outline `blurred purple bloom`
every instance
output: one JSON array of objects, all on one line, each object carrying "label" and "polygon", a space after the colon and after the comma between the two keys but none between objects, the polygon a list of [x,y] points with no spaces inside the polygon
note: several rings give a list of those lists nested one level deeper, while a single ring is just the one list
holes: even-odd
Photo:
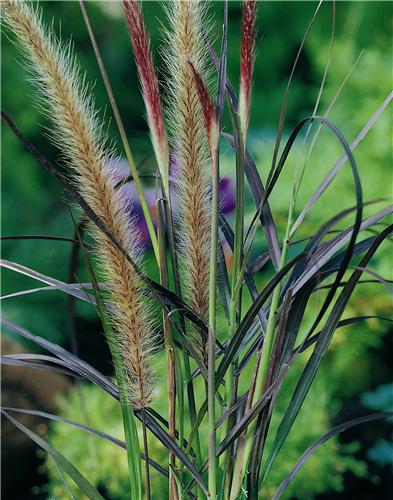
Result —
[{"label": "blurred purple bloom", "polygon": [[[226,214],[230,213],[235,207],[236,200],[235,199],[235,187],[232,178],[228,176],[225,176],[220,179],[219,183],[220,197],[220,209],[221,213]],[[179,172],[179,166],[176,158],[172,157],[170,167],[170,176],[173,184],[176,189]]]},{"label": "blurred purple bloom", "polygon": [[[130,174],[129,166],[126,160],[121,159],[118,161],[114,160],[110,160],[107,165],[112,184],[119,187],[117,189],[124,202],[140,233],[142,247],[146,250],[151,247],[151,241],[141,205],[133,182],[128,182],[119,186],[118,185],[125,181]],[[219,184],[220,190],[220,209],[223,214],[231,213],[235,206],[235,191],[232,179],[226,176],[221,179]],[[144,192],[148,207],[155,227],[157,221],[156,206],[157,192],[155,187],[146,187]],[[176,175],[178,172],[178,166],[176,161],[171,161],[170,174],[176,186]],[[176,215],[177,208],[176,196],[172,203],[172,207]]]},{"label": "blurred purple bloom", "polygon": [[234,210],[236,202],[234,184],[232,178],[228,177],[229,176],[225,176],[220,179],[219,183],[220,199],[220,209],[221,213],[225,214],[229,213]]}]

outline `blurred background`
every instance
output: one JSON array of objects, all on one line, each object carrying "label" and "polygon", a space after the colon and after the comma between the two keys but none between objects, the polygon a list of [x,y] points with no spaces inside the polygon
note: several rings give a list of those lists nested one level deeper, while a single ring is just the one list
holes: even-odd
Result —
[{"label": "blurred background", "polygon": [[[278,460],[265,493],[268,498],[308,445],[335,425],[368,412],[393,409],[392,358],[392,332],[388,322],[372,320],[339,330],[289,440]],[[392,89],[392,3],[374,2],[338,2],[336,6],[336,31],[327,78],[318,113],[323,114],[334,100],[329,117],[351,143]],[[255,71],[249,145],[262,179],[267,180],[283,96],[291,69],[303,36],[317,6],[317,2],[264,2],[259,2],[257,55]],[[393,451],[391,422],[360,426],[325,444],[298,474],[287,494],[287,498],[388,498],[393,495]],[[65,195],[53,179],[34,160],[6,127],[2,126],[2,235],[47,235],[73,238],[75,229]],[[94,309],[83,303],[72,304],[60,290],[4,299],[1,312],[8,319],[68,349],[76,349],[80,356],[109,376],[113,373],[108,352]],[[145,174],[154,170],[136,71],[120,2],[93,2],[86,4],[137,163]],[[121,437],[121,422],[116,404],[94,387],[73,387],[68,379],[25,369],[7,367],[3,372],[3,404],[53,411]],[[20,419],[60,449],[111,500],[127,498],[126,464],[123,451],[64,425],[50,425],[33,417]],[[11,425],[3,422],[3,498],[68,498],[55,466]],[[61,156],[47,138],[49,122],[40,112],[34,87],[29,81],[21,56],[2,32],[2,106],[32,143],[62,170]],[[289,95],[284,139],[298,121],[312,113],[330,51],[333,3],[323,4],[299,60]],[[108,131],[120,158],[122,149],[81,13],[78,2],[41,2],[45,21],[52,22],[64,41],[72,38],[77,59],[92,84],[96,103],[108,122]],[[365,215],[383,207],[392,196],[392,118],[390,106],[381,116],[355,152],[366,201],[385,198],[385,202],[367,209]],[[39,240],[3,241],[2,257],[67,283],[70,279],[70,243]],[[311,235],[330,216],[355,203],[352,175],[346,165],[329,190],[307,216],[296,237]],[[322,130],[308,163],[297,206],[298,214],[322,179],[342,153],[339,144],[328,131]],[[368,315],[391,316],[392,300],[381,284],[359,285],[345,316]],[[270,201],[281,240],[285,227],[293,170],[305,152],[300,138]],[[142,3],[165,98],[168,69],[164,68],[162,27],[166,19],[160,4],[150,1]],[[236,90],[238,86],[241,2],[229,2],[228,74]],[[40,286],[30,278],[5,269],[2,278],[2,295]],[[387,279],[392,279],[391,242],[385,243],[370,267]],[[223,144],[222,173],[228,182],[227,197],[232,195],[235,161],[228,147]],[[38,349],[5,332],[1,346],[5,354]],[[212,38],[219,49],[223,2],[211,2]],[[151,250],[145,247],[146,271],[155,276]],[[262,235],[257,234],[254,256],[267,249]],[[71,308],[75,307],[77,345],[72,340]],[[297,371],[282,390],[282,400],[289,397]],[[82,258],[76,280],[87,281]],[[248,221],[252,218],[254,205],[247,194]],[[271,270],[267,269],[256,280],[263,285]],[[341,222],[342,229],[352,224],[351,217]],[[146,190],[154,188],[146,181]],[[231,222],[230,203],[227,215]]]}]

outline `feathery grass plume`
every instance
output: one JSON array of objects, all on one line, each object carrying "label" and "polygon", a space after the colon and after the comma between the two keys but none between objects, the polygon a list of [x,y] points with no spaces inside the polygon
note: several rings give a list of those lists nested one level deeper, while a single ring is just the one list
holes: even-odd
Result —
[{"label": "feathery grass plume", "polygon": [[166,190],[168,190],[169,174],[169,155],[167,137],[165,129],[157,76],[155,71],[149,38],[146,32],[144,21],[139,1],[135,0],[124,0],[123,4],[137,68],[143,96],[147,112],[147,118],[152,142],[156,158],[162,179]]},{"label": "feathery grass plume", "polygon": [[[170,74],[169,89],[171,93],[170,107],[172,131],[175,138],[175,155],[179,168],[180,231],[184,264],[184,285],[190,305],[202,316],[207,317],[208,313],[210,245],[211,205],[210,185],[207,164],[208,153],[206,135],[204,129],[204,118],[196,83],[189,60],[200,74],[204,74],[204,48],[201,33],[203,10],[206,3],[194,0],[183,1],[178,0],[165,4],[170,22],[170,31],[168,35],[168,52],[166,56]],[[204,354],[206,339],[202,338],[200,346]]]},{"label": "feathery grass plume", "polygon": [[250,104],[254,64],[255,46],[255,31],[256,9],[257,9],[256,0],[243,0],[242,22],[241,31],[241,59],[240,78],[239,101],[239,114],[240,126],[244,144],[245,144],[248,130],[250,110]]},{"label": "feathery grass plume", "polygon": [[[72,173],[73,179],[82,195],[116,238],[135,260],[140,260],[138,246],[139,236],[135,225],[130,218],[126,198],[115,188],[117,176],[110,150],[106,147],[102,132],[102,126],[85,87],[81,82],[81,77],[69,47],[65,48],[45,29],[38,11],[25,2],[15,1],[2,2],[2,19],[16,35],[30,64],[35,83],[41,94],[43,104],[48,115],[53,117],[53,128],[54,140],[61,150]],[[145,408],[151,401],[153,394],[151,360],[154,330],[150,322],[147,305],[141,297],[140,282],[132,267],[114,246],[95,226],[91,225],[90,230],[96,242],[96,252],[100,260],[104,276],[111,288],[110,303],[110,313],[129,384],[129,395],[134,408]]]}]

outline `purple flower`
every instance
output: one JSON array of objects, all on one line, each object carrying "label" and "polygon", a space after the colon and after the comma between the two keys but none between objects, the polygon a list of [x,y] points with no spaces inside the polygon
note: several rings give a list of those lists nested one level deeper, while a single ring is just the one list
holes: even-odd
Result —
[{"label": "purple flower", "polygon": [[220,209],[221,213],[225,214],[229,213],[234,210],[236,203],[234,184],[232,178],[228,177],[229,176],[225,176],[220,179],[219,184],[220,205]]},{"label": "purple flower", "polygon": [[[139,231],[142,247],[146,250],[151,247],[150,237],[143,212],[135,186],[133,182],[127,182],[119,186],[130,174],[130,170],[127,161],[123,159],[111,160],[107,163],[107,172],[114,187],[117,186],[117,190],[123,200],[125,206],[134,220]],[[232,178],[225,176],[221,178],[219,185],[220,191],[220,207],[221,213],[226,214],[230,213],[235,207],[235,191]],[[144,193],[154,226],[156,229],[157,218],[156,207],[157,191],[155,187],[148,187],[144,189]],[[175,160],[171,162],[170,173],[175,185],[178,172],[178,166]],[[178,209],[175,196],[172,203],[173,210],[175,214]]]},{"label": "purple flower", "polygon": [[[219,183],[220,199],[220,212],[224,214],[228,214],[234,210],[236,202],[235,197],[235,190],[234,183],[231,177],[225,176],[220,179]],[[179,175],[179,166],[176,158],[172,156],[170,167],[170,176],[172,183],[176,189],[177,184]]]}]

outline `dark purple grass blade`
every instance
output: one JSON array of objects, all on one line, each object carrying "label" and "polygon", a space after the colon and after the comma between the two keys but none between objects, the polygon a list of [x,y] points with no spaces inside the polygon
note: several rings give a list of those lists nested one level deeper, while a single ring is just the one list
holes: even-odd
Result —
[{"label": "dark purple grass blade", "polygon": [[[378,280],[369,279],[367,280],[359,280],[358,284],[380,283],[385,284],[393,284],[393,280],[389,280],[385,279],[382,282],[379,278]],[[314,289],[314,293],[320,290],[331,288],[334,284],[326,284],[328,285],[323,285],[318,287]],[[338,285],[341,287],[345,286],[348,282],[347,281],[343,281]]]},{"label": "dark purple grass blade", "polygon": [[261,254],[249,265],[250,273],[255,274],[262,270],[265,265],[270,259],[269,252],[265,252]]},{"label": "dark purple grass blade", "polygon": [[[344,319],[339,321],[336,329],[338,329],[352,324],[371,319],[376,319],[393,323],[393,319],[387,317],[376,315],[369,315],[367,316],[358,316]],[[309,347],[317,341],[321,334],[321,332],[318,332],[308,339],[303,343],[299,352],[301,353],[308,349]]]},{"label": "dark purple grass blade", "polygon": [[65,368],[59,368],[55,366],[44,363],[36,363],[14,357],[16,356],[6,355],[0,357],[0,365],[17,366],[21,366],[36,369],[53,373],[57,373],[78,378],[80,376],[73,371],[69,370]]},{"label": "dark purple grass blade", "polygon": [[[234,251],[234,235],[233,231],[231,227],[223,215],[220,215],[219,222],[221,231],[225,238],[232,252]],[[256,285],[255,284],[252,272],[246,264],[244,275],[244,280],[246,284],[252,299],[255,300],[258,294]],[[267,320],[266,319],[266,314],[261,306],[259,313],[258,311],[258,316],[263,330],[265,330]]]},{"label": "dark purple grass blade", "polygon": [[[289,357],[298,332],[305,308],[312,293],[316,290],[316,286],[326,279],[332,274],[338,271],[342,262],[344,253],[343,252],[330,259],[324,266],[312,273],[301,287],[294,286],[294,300],[299,302],[299,307],[292,306],[291,314],[294,310],[297,314],[288,321],[289,327],[288,334],[286,338],[286,347],[284,350]],[[371,237],[356,244],[353,254],[354,257],[368,250],[375,240],[375,237]],[[245,362],[252,357],[258,346],[261,338],[257,337],[246,354],[247,358]],[[258,297],[258,304],[254,304],[256,308],[261,303],[265,302],[272,292],[264,289]],[[255,311],[249,310],[251,317],[245,317],[246,324],[239,326],[249,329],[252,323],[250,323],[255,316]],[[304,253],[294,258],[297,260],[305,256]],[[271,283],[266,286],[276,287],[276,283]],[[241,332],[242,339],[247,333]],[[227,348],[232,350],[231,343]],[[293,267],[294,263],[287,263]],[[236,348],[239,348],[241,340]],[[330,284],[329,289],[334,285]],[[241,363],[242,368],[244,368],[242,361]],[[342,282],[339,286],[343,286]]]},{"label": "dark purple grass blade", "polygon": [[[319,269],[322,269],[323,265],[347,243],[353,233],[354,226],[343,231],[331,240],[322,245],[321,246],[314,256],[314,262],[308,265],[302,274],[294,285],[295,292],[301,288],[311,277],[317,273]],[[363,231],[376,223],[384,217],[393,213],[393,205],[391,205],[364,220],[360,226],[360,231]]]},{"label": "dark purple grass blade", "polygon": [[6,328],[33,342],[52,353],[65,362],[64,366],[70,370],[75,371],[88,380],[94,383],[116,398],[118,398],[118,391],[116,386],[107,378],[94,368],[69,352],[64,349],[60,346],[53,343],[41,337],[34,335],[24,328],[18,326],[2,317],[1,320],[1,324]]},{"label": "dark purple grass blade", "polygon": [[18,272],[36,280],[48,284],[53,289],[57,289],[74,296],[79,299],[83,300],[95,305],[95,299],[90,294],[85,291],[80,289],[80,287],[74,284],[70,284],[64,283],[56,279],[50,277],[14,262],[8,261],[4,259],[0,259],[0,266]]},{"label": "dark purple grass blade", "polygon": [[[322,116],[313,116],[309,117],[306,117],[297,124],[292,131],[274,171],[269,174],[270,181],[267,184],[266,190],[261,204],[253,217],[249,230],[249,232],[257,219],[260,215],[264,205],[272,192],[285,165],[286,160],[298,135],[307,122],[317,121],[327,126],[336,137],[342,146],[349,159],[350,164],[354,179],[356,190],[356,205],[358,208],[356,214],[356,228],[359,221],[359,214],[361,217],[362,203],[361,188],[355,160],[349,147],[344,137],[335,125],[329,120]],[[355,238],[352,238],[349,245],[349,251],[353,243]],[[347,254],[350,255],[350,250]]]},{"label": "dark purple grass blade", "polygon": [[[105,390],[118,400],[119,394],[115,385],[113,384],[95,369],[75,356],[58,346],[40,337],[34,335],[22,328],[2,318],[2,324],[12,331],[21,335],[25,338],[34,342],[58,356],[66,362],[70,370],[76,370],[84,377],[99,386]],[[146,416],[147,425],[153,434],[169,449],[179,458],[190,471],[204,491],[207,491],[202,478],[192,463],[186,455],[170,437],[166,432],[157,425],[153,419]],[[141,417],[140,411],[135,411],[135,414],[140,421]]]},{"label": "dark purple grass blade", "polygon": [[378,282],[384,286],[388,293],[392,295],[393,293],[393,287],[388,283],[391,283],[391,281],[385,279],[377,273],[376,272],[366,268],[362,268],[358,266],[354,266],[353,269],[358,269],[367,274],[374,277],[376,282]]},{"label": "dark purple grass blade", "polygon": [[[37,410],[33,410],[20,408],[6,407],[2,407],[2,409],[8,412],[12,412],[36,416],[62,423],[66,423],[95,436],[102,438],[126,450],[126,443],[104,432],[92,428],[68,418]],[[156,462],[149,458],[149,464],[161,474],[168,478],[168,472]],[[141,455],[142,459],[145,460],[145,456],[142,452]]]},{"label": "dark purple grass blade", "polygon": [[[344,165],[347,159],[347,155],[345,153],[335,164],[321,183],[296,220],[292,228],[290,236],[292,236],[303,221],[306,215],[326,190]],[[373,115],[353,142],[351,143],[350,148],[352,152],[365,137],[369,131],[392,100],[393,98],[393,91],[392,91]]]},{"label": "dark purple grass blade", "polygon": [[[306,340],[291,354],[290,359],[284,361],[285,363],[282,367],[281,372],[270,387],[266,390],[257,403],[238,421],[236,425],[220,444],[217,449],[217,454],[219,455],[224,452],[239,435],[246,429],[253,419],[255,419],[266,406],[272,393],[279,388],[280,385],[289,369],[300,353],[304,351],[307,340]],[[393,231],[393,224],[378,238],[374,238],[371,245],[369,245],[369,255],[373,255],[382,241]],[[228,417],[236,408],[229,408],[226,413]],[[222,419],[218,421],[218,425],[222,425],[223,421]],[[247,392],[246,394],[242,397],[247,397]],[[361,270],[357,272],[361,274]],[[292,309],[294,309],[294,305],[292,305]],[[289,318],[288,324],[290,324],[290,320]],[[341,326],[345,326],[343,323]]]},{"label": "dark purple grass blade", "polygon": [[74,244],[80,244],[79,240],[75,240],[70,238],[61,237],[45,235],[16,235],[14,236],[2,236],[1,235],[0,240],[6,241],[19,240],[38,240],[55,241],[68,242]]},{"label": "dark purple grass blade", "polygon": [[378,413],[370,414],[363,417],[359,417],[341,424],[335,427],[308,447],[298,461],[295,466],[280,485],[271,500],[278,500],[288,485],[310,456],[321,446],[327,441],[338,434],[358,425],[369,422],[388,418],[393,416],[393,412],[380,412]]},{"label": "dark purple grass blade", "polygon": [[303,255],[301,253],[285,266],[273,277],[260,293],[247,312],[240,324],[235,334],[229,343],[217,371],[216,378],[217,389],[221,382],[230,364],[235,357],[242,341],[247,332],[250,328],[255,318],[263,305],[283,278]]},{"label": "dark purple grass blade", "polygon": [[21,431],[25,434],[40,447],[50,454],[57,464],[61,466],[77,485],[84,494],[91,500],[104,500],[104,499],[89,481],[80,473],[78,469],[71,464],[62,454],[55,449],[46,441],[25,426],[2,409],[1,413]]},{"label": "dark purple grass blade", "polygon": [[292,284],[301,276],[307,266],[307,264],[313,260],[315,260],[314,255],[319,249],[319,245],[325,236],[337,223],[351,213],[356,210],[356,206],[342,211],[327,221],[310,239],[303,252],[307,255],[296,264],[286,285],[283,291]]},{"label": "dark purple grass blade", "polygon": [[279,176],[296,137],[305,123],[311,120],[316,120],[327,126],[339,141],[344,149],[350,164],[355,186],[356,198],[356,214],[355,221],[347,249],[345,252],[336,277],[334,286],[330,289],[316,318],[310,331],[312,333],[319,323],[329,306],[332,300],[343,275],[344,274],[351,259],[361,224],[363,201],[361,184],[355,160],[349,147],[344,137],[334,124],[329,120],[324,117],[316,116],[304,119],[295,127],[288,140],[277,166],[276,170],[272,173],[271,180],[268,184],[266,191],[266,197],[269,196]]},{"label": "dark purple grass blade", "polygon": [[146,421],[150,431],[160,440],[165,447],[176,455],[180,460],[189,470],[192,475],[198,484],[202,489],[206,495],[208,495],[208,491],[205,483],[202,476],[197,469],[184,452],[177,444],[156,422],[149,413],[145,414]]},{"label": "dark purple grass blade", "polygon": [[[287,283],[286,287],[290,286],[294,282],[299,279],[307,266],[312,260],[316,261],[314,254],[318,253],[322,246],[324,247],[328,246],[329,242],[322,244],[324,245],[319,246],[320,243],[327,234],[338,232],[347,233],[347,231],[343,232],[339,230],[333,232],[332,229],[337,223],[348,215],[356,210],[357,206],[355,206],[341,211],[330,219],[311,237],[307,238],[308,242],[304,250],[307,255],[302,261],[298,262],[293,271],[290,278]],[[382,200],[373,200],[362,205],[363,208],[368,205],[378,202]],[[285,287],[283,291],[285,293]],[[363,224],[362,222],[361,229]]]},{"label": "dark purple grass blade", "polygon": [[[346,306],[361,276],[363,271],[359,270],[355,270],[352,274],[347,284],[341,292],[332,309],[317,341],[313,352],[300,378],[290,403],[278,428],[270,455],[264,466],[262,474],[262,480],[266,477],[276,457],[288,435],[296,418],[329,345]],[[393,224],[383,231],[377,236],[360,263],[360,267],[366,267],[368,263],[386,237],[393,231]]]},{"label": "dark purple grass blade", "polygon": [[[262,204],[265,194],[265,189],[250,153],[246,151],[244,167],[247,180],[257,209],[262,205],[260,217],[261,224],[268,244],[269,252],[274,266],[277,270],[278,268],[281,252],[276,229],[270,207],[267,202]],[[235,148],[236,144],[233,136],[229,134],[223,134],[224,138],[228,141],[232,148]]]},{"label": "dark purple grass blade", "polygon": [[[217,55],[213,45],[210,40],[206,29],[202,26],[202,35],[205,43],[208,48],[212,60],[218,72],[220,71],[220,59]],[[232,85],[228,77],[226,77],[225,86],[226,84],[226,91],[230,100],[233,109],[236,114],[238,107],[238,100],[236,94]]]}]

